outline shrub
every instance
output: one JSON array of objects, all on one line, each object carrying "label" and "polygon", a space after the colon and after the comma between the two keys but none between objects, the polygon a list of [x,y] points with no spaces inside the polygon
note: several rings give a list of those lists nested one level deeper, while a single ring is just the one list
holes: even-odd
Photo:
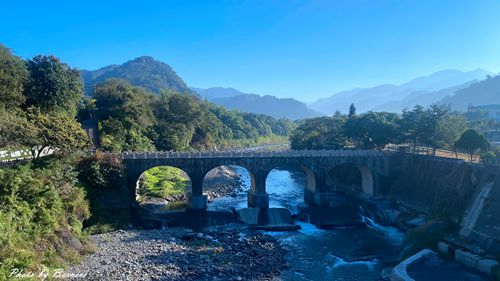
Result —
[{"label": "shrub", "polygon": [[53,158],[45,161],[43,165],[37,166],[31,164],[9,169],[0,170],[0,280],[6,280],[12,268],[27,269],[33,269],[43,267],[61,267],[68,261],[74,261],[78,259],[82,245],[81,241],[84,237],[81,231],[83,220],[89,217],[88,205],[83,190],[75,185],[76,181],[76,175],[72,166]]}]

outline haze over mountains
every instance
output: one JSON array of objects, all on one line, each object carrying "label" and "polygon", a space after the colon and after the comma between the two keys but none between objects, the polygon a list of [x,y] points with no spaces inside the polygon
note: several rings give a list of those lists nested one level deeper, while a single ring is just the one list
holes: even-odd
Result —
[{"label": "haze over mountains", "polygon": [[195,88],[191,88],[195,91],[202,97],[216,104],[221,105],[227,108],[248,112],[259,113],[269,115],[276,118],[288,118],[293,120],[316,117],[323,115],[322,113],[312,110],[304,103],[291,98],[278,98],[274,96],[267,95],[263,96],[244,93],[232,88],[227,88],[215,87],[205,89]]},{"label": "haze over mountains", "polygon": [[158,61],[151,57],[144,56],[126,62],[121,65],[110,65],[93,71],[83,70],[81,71],[84,82],[86,95],[91,95],[95,85],[103,82],[108,79],[115,78],[127,80],[133,85],[142,87],[151,92],[155,93],[159,93],[163,90],[172,90],[181,93],[197,93],[202,97],[216,104],[224,106],[230,109],[234,109],[246,112],[265,114],[277,118],[299,119],[315,117],[323,114],[308,108],[304,103],[290,98],[284,99],[280,99],[273,96],[261,96],[250,94],[246,94],[231,88],[215,88],[203,89],[195,88],[191,89],[186,84],[168,64]]},{"label": "haze over mountains", "polygon": [[244,93],[236,89],[217,87],[204,89],[200,88],[190,88],[169,65],[147,56],[143,56],[126,62],[120,65],[110,65],[93,71],[81,70],[82,75],[85,85],[85,93],[91,96],[94,85],[103,82],[107,79],[116,78],[127,80],[133,85],[142,87],[153,93],[159,93],[163,90],[171,90],[183,93],[196,94],[216,104],[232,109],[248,112],[265,114],[278,118],[288,118],[293,120],[334,114],[337,110],[343,113],[347,113],[351,103],[355,104],[358,113],[369,111],[384,111],[400,113],[403,108],[411,108],[418,104],[425,106],[438,102],[451,104],[453,110],[465,110],[470,103],[474,105],[500,104],[500,80],[499,76],[483,81],[489,76],[494,76],[492,72],[481,69],[466,72],[457,70],[446,70],[437,72],[427,76],[422,76],[400,85],[384,84],[367,88],[357,88],[352,90],[339,92],[327,98],[320,99],[308,105],[292,98],[279,98],[268,95],[263,96],[254,94]]},{"label": "haze over mountains", "polygon": [[369,88],[359,88],[348,91],[339,92],[327,98],[320,99],[310,104],[310,107],[327,115],[331,115],[338,110],[343,113],[347,113],[351,103],[355,104],[358,112],[375,111],[401,112],[402,109],[406,107],[410,108],[418,104],[425,106],[438,102],[448,96],[452,96],[457,91],[468,87],[473,83],[483,80],[489,75],[494,75],[494,73],[480,69],[467,72],[456,70],[446,70],[437,72],[430,75],[417,78],[400,85],[385,84]]}]

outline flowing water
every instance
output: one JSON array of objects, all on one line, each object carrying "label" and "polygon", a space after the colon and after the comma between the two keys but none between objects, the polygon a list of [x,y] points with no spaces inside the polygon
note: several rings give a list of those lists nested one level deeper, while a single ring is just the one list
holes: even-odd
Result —
[{"label": "flowing water", "polygon": [[[399,231],[393,228],[379,225],[370,218],[363,217],[369,227],[363,228],[348,228],[325,230],[316,228],[314,225],[299,221],[295,222],[302,227],[299,231],[276,232],[265,232],[279,240],[284,248],[289,251],[288,262],[290,268],[282,273],[282,280],[380,280],[380,271],[387,266],[393,266],[398,255],[403,236]],[[274,170],[269,175],[265,185],[270,198],[270,207],[282,207],[287,208],[295,214],[304,203],[303,197],[306,183],[306,178],[303,173],[280,170]],[[218,198],[209,204],[209,210],[227,210],[231,208],[241,209],[247,207],[247,194],[250,184],[249,176],[245,169],[238,167],[234,167],[241,176],[243,190],[233,198]]]}]

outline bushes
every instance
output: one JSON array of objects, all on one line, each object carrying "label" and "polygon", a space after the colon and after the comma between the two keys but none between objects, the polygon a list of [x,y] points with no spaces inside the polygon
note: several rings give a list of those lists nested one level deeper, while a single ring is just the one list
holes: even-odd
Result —
[{"label": "bushes", "polygon": [[90,202],[90,207],[92,215],[89,220],[86,220],[84,226],[89,228],[91,233],[101,233],[120,228],[126,227],[130,221],[130,214],[122,209],[116,209],[116,205],[120,205],[120,202],[126,202],[128,209],[128,204],[129,194],[127,189],[123,188],[125,183],[123,167],[119,158],[115,156],[99,153],[92,157],[86,158],[80,161],[78,165],[79,178],[80,182],[84,187],[88,198]]},{"label": "bushes", "polygon": [[[64,265],[64,261],[69,255],[76,259],[83,247],[80,241],[84,236],[81,231],[83,220],[89,217],[89,210],[84,191],[75,185],[76,178],[71,165],[52,159],[41,168],[34,165],[25,165],[10,169],[0,170],[0,279],[6,279],[12,268],[27,269],[37,269],[41,266],[52,267]],[[61,233],[66,233],[62,237]]]},{"label": "bushes", "polygon": [[103,189],[110,189],[123,184],[124,178],[123,167],[120,161],[120,159],[115,156],[108,155],[100,153],[95,153],[97,154],[93,157],[86,158],[79,162],[78,168],[79,174],[78,178],[85,186],[85,187],[93,189],[97,191]]},{"label": "bushes", "polygon": [[141,181],[139,193],[143,195],[154,197],[167,198],[171,196],[181,194],[185,192],[185,188],[189,180],[183,175],[181,170],[173,167],[163,166],[151,168],[145,172]]}]

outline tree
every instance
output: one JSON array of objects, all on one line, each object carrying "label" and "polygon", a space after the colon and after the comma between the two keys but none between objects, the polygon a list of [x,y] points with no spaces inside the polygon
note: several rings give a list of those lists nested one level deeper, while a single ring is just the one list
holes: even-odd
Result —
[{"label": "tree", "polygon": [[12,110],[7,110],[2,106],[0,104],[0,148],[13,147],[18,148],[28,140],[32,139],[34,136],[35,128],[33,124],[29,122],[24,115],[19,112]]},{"label": "tree", "polygon": [[415,106],[413,110],[403,109],[402,117],[399,122],[399,126],[401,130],[401,141],[407,141],[413,144],[414,150],[418,144],[426,145],[431,147],[436,148],[437,144],[436,136],[436,132],[440,118],[448,113],[450,109],[447,105],[434,104],[427,108],[425,108],[419,105]]},{"label": "tree", "polygon": [[25,92],[27,97],[26,104],[26,108],[33,106],[39,107],[44,112],[58,111],[66,113],[71,116],[75,116],[77,105],[83,94],[83,87],[79,71],[71,68],[66,64],[62,62],[54,56],[39,56],[27,61],[27,65],[29,72],[29,77],[26,86]]},{"label": "tree", "polygon": [[345,138],[343,126],[346,121],[344,117],[321,117],[317,118],[307,119],[294,130],[290,138],[292,149],[338,149],[343,148],[346,144],[346,138]]},{"label": "tree", "polygon": [[455,148],[466,150],[469,155],[471,161],[473,160],[473,156],[479,151],[485,151],[490,147],[489,143],[483,135],[479,134],[476,130],[472,129],[466,130],[454,144]]},{"label": "tree", "polygon": [[27,120],[33,124],[35,129],[33,138],[25,140],[25,143],[31,147],[33,156],[39,158],[43,150],[52,150],[56,152],[66,153],[83,149],[88,147],[89,143],[89,140],[85,132],[81,127],[80,124],[70,117],[65,114],[57,113],[43,113],[40,109],[32,107],[28,109]]},{"label": "tree", "polygon": [[349,118],[350,118],[356,115],[356,108],[354,104],[355,103],[351,103],[349,110]]},{"label": "tree", "polygon": [[28,73],[26,66],[23,60],[11,54],[9,49],[0,44],[0,105],[3,104],[7,108],[18,107],[24,103],[25,97],[23,93]]},{"label": "tree", "polygon": [[365,148],[369,149],[373,148],[382,149],[389,143],[396,142],[398,132],[397,129],[397,122],[399,121],[399,117],[396,113],[378,112],[369,112],[358,116],[354,116],[348,119],[344,125],[344,129],[345,135],[353,141],[358,148]]},{"label": "tree", "polygon": [[437,124],[436,133],[434,138],[435,140],[435,144],[439,147],[447,148],[448,149],[452,149],[456,140],[459,139],[460,135],[464,132],[466,128],[465,121],[464,117],[460,115],[456,115],[446,114],[439,119]]}]

